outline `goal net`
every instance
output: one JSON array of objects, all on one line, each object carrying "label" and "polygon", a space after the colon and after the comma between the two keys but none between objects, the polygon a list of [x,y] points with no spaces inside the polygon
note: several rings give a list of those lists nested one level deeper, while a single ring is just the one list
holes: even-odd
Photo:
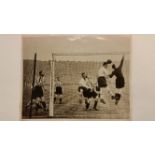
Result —
[{"label": "goal net", "polygon": [[[79,94],[78,92],[79,82],[81,78],[81,73],[85,72],[94,84],[95,84],[97,80],[97,76],[99,68],[101,67],[103,62],[107,61],[109,59],[113,61],[111,62],[117,65],[115,66],[118,66],[122,57],[122,53],[113,54],[115,53],[53,53],[52,56],[51,65],[50,86],[50,96],[49,115],[53,117],[57,117],[62,116],[64,117],[68,115],[72,115],[74,111],[77,115],[81,115],[80,110],[78,112],[79,100]],[[124,95],[128,96],[129,78],[129,54],[125,54],[125,61],[123,67],[123,73],[125,78],[126,84],[125,88]],[[57,101],[54,100],[55,94],[55,82],[57,77],[58,77],[62,84],[63,95],[62,96],[62,102],[61,106]],[[113,78],[111,79],[110,80],[109,87],[111,91],[115,92],[115,79]],[[112,70],[111,64],[107,69],[110,74]],[[127,98],[125,102],[128,102],[128,97],[125,98]]]}]

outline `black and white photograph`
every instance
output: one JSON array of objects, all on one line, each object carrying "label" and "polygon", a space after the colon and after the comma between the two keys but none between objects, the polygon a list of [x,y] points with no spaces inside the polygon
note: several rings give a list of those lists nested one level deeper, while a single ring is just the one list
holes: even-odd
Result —
[{"label": "black and white photograph", "polygon": [[130,119],[130,95],[129,91],[130,83],[130,61],[131,39],[131,35],[78,35],[23,35],[23,92],[22,115],[22,119],[37,119],[41,118],[66,119]]},{"label": "black and white photograph", "polygon": [[0,138],[1,154],[10,155],[10,154],[23,155],[56,155],[99,155],[103,154],[108,155],[130,155],[135,154],[146,155],[154,155],[155,151],[154,146],[155,132],[155,100],[154,96],[155,92],[155,41],[154,0],[150,1],[96,0],[88,1],[90,0],[72,0],[22,1],[17,0],[13,1],[4,0],[0,2],[0,19],[1,23],[0,28],[0,69],[1,73],[0,78]]}]

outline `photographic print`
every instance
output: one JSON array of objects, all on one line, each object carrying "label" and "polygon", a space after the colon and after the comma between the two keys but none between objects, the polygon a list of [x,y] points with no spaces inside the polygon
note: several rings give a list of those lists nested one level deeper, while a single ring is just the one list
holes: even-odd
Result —
[{"label": "photographic print", "polygon": [[23,35],[23,89],[22,112],[22,119],[78,119],[82,120],[91,119],[130,119],[130,64],[131,42],[131,35],[76,35]]}]

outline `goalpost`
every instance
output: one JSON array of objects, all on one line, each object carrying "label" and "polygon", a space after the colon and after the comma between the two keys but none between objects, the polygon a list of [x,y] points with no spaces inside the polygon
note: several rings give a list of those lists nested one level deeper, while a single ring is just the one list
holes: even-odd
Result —
[{"label": "goalpost", "polygon": [[[97,73],[99,68],[102,64],[102,63],[108,59],[111,59],[114,63],[118,61],[119,62],[121,58],[122,55],[124,55],[124,52],[117,52],[97,53],[84,53],[67,52],[63,53],[52,53],[51,56],[50,67],[51,65],[50,74],[50,93],[49,112],[49,116],[52,117],[54,116],[54,106],[55,86],[55,79],[56,77],[60,77],[60,81],[62,82],[64,90],[63,98],[63,102],[67,103],[71,100],[76,102],[78,91],[78,84],[81,77],[81,72],[86,72],[90,78],[94,81],[97,79]],[[126,52],[127,57],[129,58],[129,54],[130,53]]]},{"label": "goalpost", "polygon": [[49,90],[50,94],[49,92],[50,95],[49,100],[50,98],[49,105],[49,116],[53,116],[54,114],[54,100],[55,86],[55,60],[53,52],[51,55],[50,68],[50,92]]}]

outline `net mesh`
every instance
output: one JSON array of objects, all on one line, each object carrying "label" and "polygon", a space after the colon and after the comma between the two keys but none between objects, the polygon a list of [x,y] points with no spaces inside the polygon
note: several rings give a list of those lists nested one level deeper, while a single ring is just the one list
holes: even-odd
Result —
[{"label": "net mesh", "polygon": [[[97,79],[97,73],[103,62],[107,60],[107,59],[111,59],[116,66],[119,65],[122,55],[103,55],[105,54],[97,56],[96,55],[86,56],[55,56],[55,78],[59,76],[61,83],[62,81],[63,93],[63,102],[66,106],[62,108],[59,107],[59,105],[55,105],[54,111],[54,115],[60,117],[64,117],[76,115],[79,117],[83,114],[79,112],[78,111],[79,97],[78,90],[79,82],[81,78],[81,74],[82,72],[86,72],[87,74],[91,79],[93,83],[95,83]],[[128,99],[129,91],[128,93],[129,83],[129,57],[127,54],[125,57],[125,61],[123,67],[123,73],[125,78],[126,84],[124,91],[124,100],[127,104],[129,102]],[[112,91],[115,92],[115,77],[110,80],[109,86]],[[109,115],[111,113],[116,113],[116,111],[112,112],[112,107],[111,109],[109,105],[106,110],[109,111]],[[113,72],[112,71],[112,69],[110,65],[108,69],[109,73]],[[127,107],[123,107],[127,109],[129,108]]]}]

